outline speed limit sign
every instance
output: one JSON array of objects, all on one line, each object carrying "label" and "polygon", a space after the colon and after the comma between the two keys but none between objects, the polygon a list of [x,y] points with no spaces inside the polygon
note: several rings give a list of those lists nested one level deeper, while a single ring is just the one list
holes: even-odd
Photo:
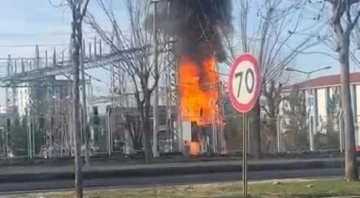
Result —
[{"label": "speed limit sign", "polygon": [[241,113],[246,113],[250,111],[255,105],[260,94],[262,80],[259,66],[256,60],[252,55],[248,54],[244,54],[237,57],[231,67],[228,80],[228,92],[230,100],[234,108]]}]

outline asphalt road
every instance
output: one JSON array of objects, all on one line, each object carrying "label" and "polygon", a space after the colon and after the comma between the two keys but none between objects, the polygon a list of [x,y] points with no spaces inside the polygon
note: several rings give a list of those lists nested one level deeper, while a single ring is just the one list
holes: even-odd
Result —
[{"label": "asphalt road", "polygon": [[[145,187],[166,186],[186,184],[212,183],[221,182],[241,181],[241,173],[216,173],[212,174],[193,175],[181,176],[154,177],[154,178],[149,177],[143,178],[139,177],[133,178],[93,179],[84,181],[84,187],[90,189],[119,188],[132,188]],[[341,178],[343,174],[343,169],[310,169],[306,170],[280,171],[265,171],[249,172],[248,175],[249,181],[298,178],[314,178],[337,177]],[[30,192],[46,192],[68,190],[72,188],[74,184],[73,180],[58,180],[56,181],[17,183],[2,183],[0,186],[0,195],[14,194],[18,194]]]}]

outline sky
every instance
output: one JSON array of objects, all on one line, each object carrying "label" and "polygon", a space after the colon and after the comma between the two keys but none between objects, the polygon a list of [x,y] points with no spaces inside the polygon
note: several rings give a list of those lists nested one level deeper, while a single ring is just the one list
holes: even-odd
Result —
[{"label": "sky", "polygon": [[[6,59],[10,53],[13,58],[20,57],[33,57],[35,52],[35,45],[39,45],[41,55],[44,56],[45,50],[52,52],[55,46],[58,52],[68,49],[70,26],[70,16],[69,9],[65,7],[55,7],[49,4],[49,0],[6,0],[1,3],[0,10],[0,76],[5,75]],[[339,70],[336,61],[324,55],[314,54],[299,55],[295,60],[296,67],[305,70],[311,70],[330,65],[334,67],[329,71],[314,74],[314,77],[321,75],[336,74]],[[110,74],[103,70],[95,70],[88,73],[101,80],[95,83],[94,90],[97,94],[105,95],[108,91]],[[89,9],[103,26],[108,26],[103,13],[97,5],[95,0],[91,0]],[[121,27],[127,27],[127,23],[125,10],[121,3],[114,6]],[[88,40],[93,38],[96,34],[89,28],[85,26],[85,33],[84,37]],[[5,94],[4,89],[0,89],[0,104],[5,104]],[[313,50],[323,51],[327,51],[324,46],[319,46]],[[61,0],[50,0],[54,4],[58,4]],[[352,67],[353,72],[356,68]]]},{"label": "sky", "polygon": [[[59,56],[62,50],[68,51],[70,33],[70,13],[68,7],[55,7],[50,4],[48,0],[38,0],[34,1],[24,0],[13,0],[9,1],[4,1],[0,7],[0,76],[5,76],[6,60],[10,53],[12,58],[25,57],[34,57],[35,51],[35,45],[39,45],[40,52],[40,56],[44,57],[46,49],[50,55],[56,47]],[[95,77],[99,77],[100,80],[105,79],[103,82],[95,82],[94,92],[107,93],[110,84],[104,82],[109,79],[110,75],[104,71],[100,71],[102,75],[98,76],[99,72],[95,70],[87,72]],[[91,1],[89,8],[99,21],[105,20],[101,11],[97,6],[96,1]],[[93,39],[96,35],[94,31],[87,27],[85,27],[84,35],[86,42],[93,41]],[[4,89],[0,89],[0,104],[5,104],[5,93]],[[50,0],[54,5],[58,5],[61,0]],[[118,9],[121,18],[121,6]],[[64,56],[69,56],[66,52]]]}]

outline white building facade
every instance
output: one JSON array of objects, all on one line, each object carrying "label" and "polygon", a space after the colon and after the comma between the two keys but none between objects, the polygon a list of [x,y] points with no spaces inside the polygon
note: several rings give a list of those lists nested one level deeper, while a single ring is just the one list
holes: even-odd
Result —
[{"label": "white building facade", "polygon": [[[332,75],[330,76],[324,76],[309,80],[309,82],[305,82],[299,83],[293,86],[298,86],[300,90],[304,93],[304,97],[306,100],[309,96],[309,90],[313,93],[312,95],[314,99],[312,105],[306,102],[306,110],[311,112],[316,119],[316,131],[327,133],[321,130],[321,123],[326,120],[329,116],[329,112],[330,102],[332,98],[336,95],[341,98],[340,81],[340,75]],[[360,72],[350,74],[350,86],[351,98],[352,112],[353,114],[356,133],[356,145],[360,147],[360,132],[359,128],[360,124]],[[341,99],[336,107],[337,117],[342,121]],[[286,108],[287,104],[286,102],[282,102],[280,109],[280,114],[283,114],[283,109]],[[287,95],[291,90],[292,86],[290,86],[285,89],[284,95]],[[341,122],[336,123],[336,127],[341,127]]]}]

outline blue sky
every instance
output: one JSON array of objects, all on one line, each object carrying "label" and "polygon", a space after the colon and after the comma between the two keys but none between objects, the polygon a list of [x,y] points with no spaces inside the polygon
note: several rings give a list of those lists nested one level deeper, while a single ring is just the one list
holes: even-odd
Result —
[{"label": "blue sky", "polygon": [[[44,54],[45,50],[52,51],[54,47],[58,47],[58,51],[68,48],[69,35],[70,29],[70,14],[68,8],[55,8],[49,4],[49,0],[5,0],[1,3],[0,10],[0,58],[5,58],[10,54],[14,57],[32,57],[34,54],[35,45],[40,44],[40,53]],[[332,74],[339,71],[336,61],[326,56],[315,54],[313,55],[302,55],[296,58],[295,64],[300,68],[304,70],[310,70],[324,66],[330,65],[334,67],[331,71],[327,71],[326,74]],[[106,26],[105,20],[102,16],[102,12],[96,5],[96,1],[92,0],[90,7],[90,11],[95,14],[99,21],[105,23],[102,25]],[[126,27],[127,23],[126,16],[120,4],[115,6],[121,23],[120,26]],[[104,95],[110,86],[105,82],[98,82],[95,86],[95,90]],[[100,77],[97,71],[90,71],[91,74],[106,81],[109,79],[109,74],[103,71]],[[85,38],[93,38],[96,34],[88,28],[85,28]],[[0,76],[3,76],[5,71],[5,62],[0,59]],[[3,89],[0,90],[0,104],[5,104],[5,93]],[[316,50],[322,51],[327,50],[324,46],[319,46]],[[53,3],[59,3],[61,0],[52,0]],[[319,73],[314,76],[323,75],[325,73]]]}]

